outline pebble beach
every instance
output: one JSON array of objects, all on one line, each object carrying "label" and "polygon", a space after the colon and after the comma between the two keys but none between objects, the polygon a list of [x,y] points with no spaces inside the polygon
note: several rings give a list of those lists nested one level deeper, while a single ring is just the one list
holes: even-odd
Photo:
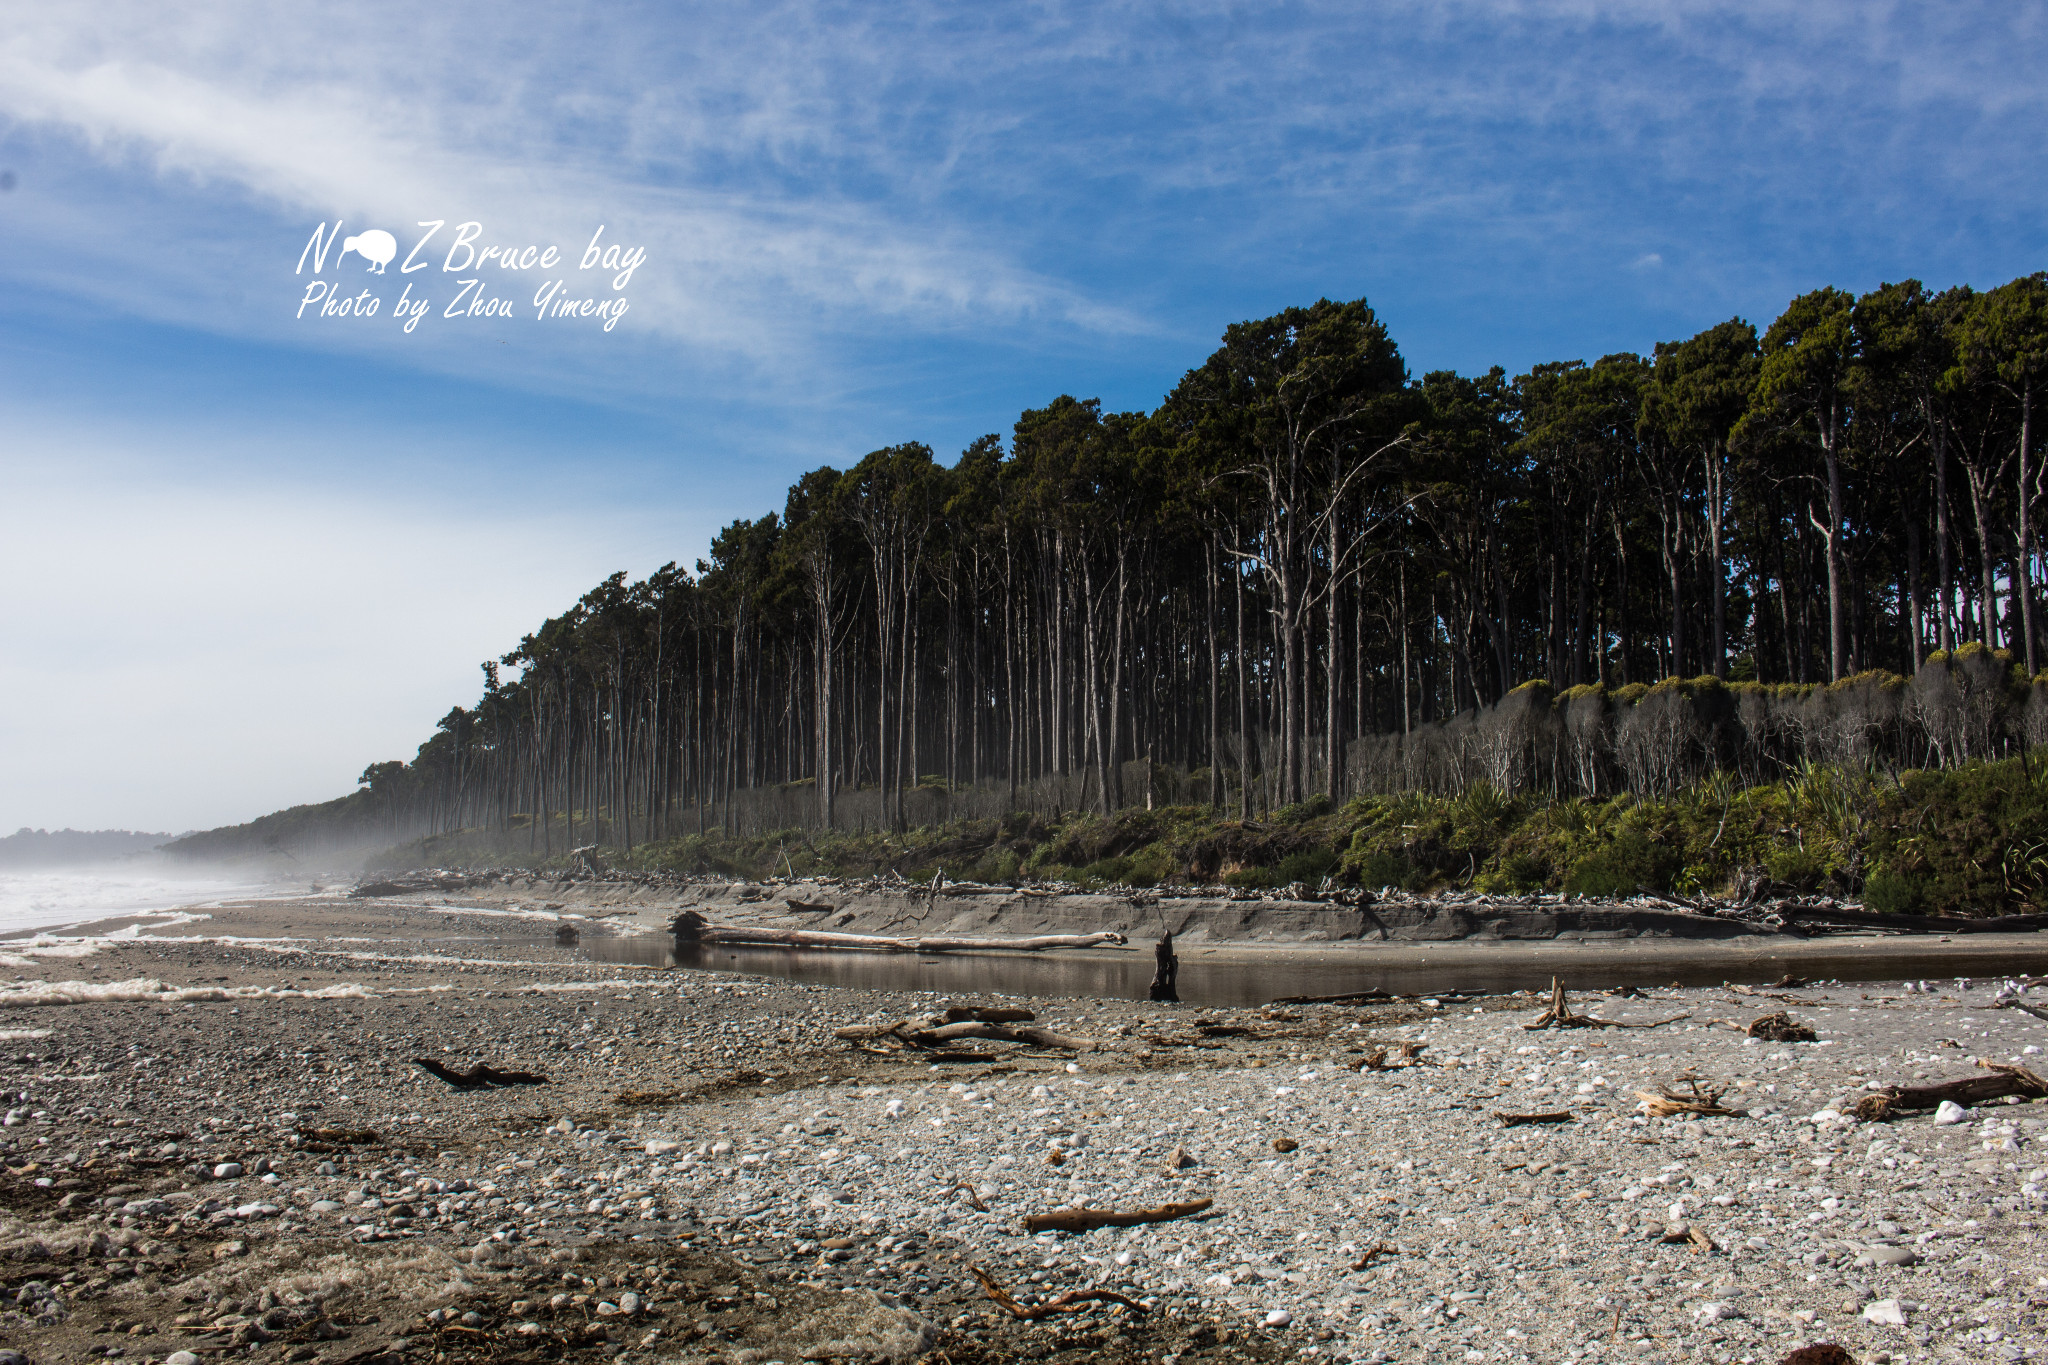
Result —
[{"label": "pebble beach", "polygon": [[[0,943],[0,1156],[0,1342],[30,1362],[268,1360],[348,1365],[455,1360],[1205,1360],[1774,1362],[1827,1342],[1863,1362],[2026,1360],[2043,1356],[2048,1260],[2039,1230],[2048,1175],[2048,1103],[2003,1101],[1863,1123],[1848,1112],[1872,1090],[1962,1078],[1986,1062],[2039,1069],[2048,1024],[1995,998],[2008,978],[1678,988],[1646,979],[1627,995],[1575,994],[1573,1008],[1616,1026],[1529,1030],[1549,1002],[1549,978],[1483,997],[1226,1008],[986,993],[965,999],[596,961],[552,933],[570,921],[585,939],[645,932],[647,915],[316,896],[231,903]],[[959,1062],[837,1030],[931,1016],[950,1006],[1024,1010],[1085,1049],[998,1045]],[[1178,1218],[1078,1233],[1026,1230],[1025,1218],[1071,1207],[1130,1212],[1200,1204]],[[1730,1115],[1652,1117],[1640,1096],[1703,1091]],[[462,1076],[478,1065],[545,1080],[459,1089],[419,1061]],[[1778,1011],[1813,1030],[1813,1041],[1772,1042],[1747,1027]],[[1089,1290],[1071,1314],[1041,1306]]]}]

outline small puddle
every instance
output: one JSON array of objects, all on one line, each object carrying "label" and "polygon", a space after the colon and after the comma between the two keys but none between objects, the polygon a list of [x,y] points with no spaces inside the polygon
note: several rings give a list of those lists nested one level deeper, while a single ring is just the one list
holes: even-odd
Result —
[{"label": "small puddle", "polygon": [[[1182,947],[1178,991],[1186,1004],[1213,1007],[1257,1006],[1287,996],[1324,996],[1372,990],[1411,995],[1459,991],[1494,993],[1547,989],[1554,974],[1574,990],[1775,981],[1787,973],[1812,979],[1870,981],[1994,974],[1983,953],[1857,953],[1849,944],[1792,941],[1766,951],[1685,940],[1640,939],[1622,942],[1542,942],[1358,945],[1342,949]],[[736,973],[868,990],[1145,1000],[1154,969],[1149,945],[1079,951],[924,954],[760,947],[678,947],[664,934],[630,937],[586,937],[577,948],[589,960]],[[2048,948],[2000,954],[1996,973],[2048,969]]]}]

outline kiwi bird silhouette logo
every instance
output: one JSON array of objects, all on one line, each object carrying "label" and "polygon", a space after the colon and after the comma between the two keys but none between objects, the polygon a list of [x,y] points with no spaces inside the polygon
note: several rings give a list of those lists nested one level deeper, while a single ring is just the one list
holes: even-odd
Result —
[{"label": "kiwi bird silhouette logo", "polygon": [[384,273],[386,266],[395,258],[397,242],[392,234],[382,230],[372,229],[361,234],[347,237],[343,242],[342,256],[354,251],[370,262],[369,270],[380,274]]}]

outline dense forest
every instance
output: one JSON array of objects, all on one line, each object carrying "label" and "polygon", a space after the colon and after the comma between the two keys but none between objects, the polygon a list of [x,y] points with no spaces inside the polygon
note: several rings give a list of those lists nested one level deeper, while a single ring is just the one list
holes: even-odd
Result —
[{"label": "dense forest", "polygon": [[693,570],[670,563],[637,583],[615,574],[485,668],[482,699],[448,714],[412,761],[375,764],[344,811],[352,826],[399,838],[456,829],[488,830],[541,856],[591,842],[618,847],[721,828],[730,836],[795,826],[895,830],[952,816],[1193,804],[1241,817],[1303,802],[1416,787],[1448,794],[1473,781],[1560,794],[1666,790],[1719,769],[1771,781],[1818,760],[1935,767],[2017,753],[2042,719],[2028,683],[2043,664],[2035,517],[2042,481],[2033,401],[2048,372],[2048,276],[2034,274],[1987,291],[1889,283],[1861,296],[1826,287],[1795,299],[1763,331],[1738,318],[1638,354],[1540,364],[1525,374],[1411,373],[1367,302],[1320,302],[1238,325],[1149,412],[1112,412],[1063,394],[944,463],[920,443],[897,445],[798,478],[781,509],[725,527]]}]

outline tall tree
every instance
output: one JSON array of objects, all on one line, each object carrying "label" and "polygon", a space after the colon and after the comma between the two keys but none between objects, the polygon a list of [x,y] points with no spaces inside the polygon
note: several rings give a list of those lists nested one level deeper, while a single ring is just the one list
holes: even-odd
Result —
[{"label": "tall tree", "polygon": [[1852,316],[1855,298],[1841,289],[1823,288],[1795,298],[1764,335],[1758,380],[1744,423],[1783,422],[1795,424],[1816,440],[1823,460],[1819,478],[1826,515],[1824,524],[1809,507],[1807,516],[1822,535],[1826,560],[1829,613],[1829,677],[1840,679],[1848,669],[1848,619],[1843,572],[1842,539],[1847,528],[1843,470],[1844,430],[1848,414],[1847,385],[1855,355]]}]

